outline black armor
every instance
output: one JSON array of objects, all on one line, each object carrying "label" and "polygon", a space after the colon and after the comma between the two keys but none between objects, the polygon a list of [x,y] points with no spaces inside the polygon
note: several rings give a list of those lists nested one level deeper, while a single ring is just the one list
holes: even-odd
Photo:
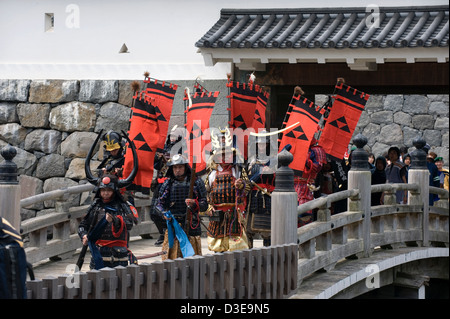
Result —
[{"label": "black armor", "polygon": [[[190,179],[186,176],[184,180],[180,181],[172,179],[169,179],[164,182],[160,189],[160,196],[157,202],[155,209],[162,216],[165,211],[170,211],[184,229],[186,220],[187,207],[185,203],[185,199],[188,198]],[[206,191],[204,183],[201,179],[197,178],[194,184],[194,198],[196,198],[199,206],[193,209],[202,211],[206,210],[208,206],[206,198]],[[200,218],[198,213],[192,213],[192,221],[187,221],[190,223],[189,234],[191,236],[197,236],[201,235]]]}]

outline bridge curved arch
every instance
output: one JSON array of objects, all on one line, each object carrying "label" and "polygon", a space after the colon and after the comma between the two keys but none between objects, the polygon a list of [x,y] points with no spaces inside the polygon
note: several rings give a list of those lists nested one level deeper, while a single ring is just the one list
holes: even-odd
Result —
[{"label": "bridge curved arch", "polygon": [[[396,272],[392,271],[389,275],[391,278],[378,281],[379,285],[374,284],[373,278],[380,275],[384,272],[389,271],[410,263],[422,260],[436,260],[436,258],[449,258],[449,248],[429,247],[407,247],[394,250],[380,250],[374,253],[371,257],[362,259],[358,261],[344,261],[332,270],[320,273],[316,273],[303,281],[301,287],[296,294],[291,297],[293,299],[325,299],[336,298],[341,293],[353,287],[359,285],[358,289],[354,289],[353,291],[346,294],[344,298],[352,298],[375,289],[391,284]],[[448,264],[445,264],[443,271],[447,273]],[[441,278],[447,279],[444,274]]]}]

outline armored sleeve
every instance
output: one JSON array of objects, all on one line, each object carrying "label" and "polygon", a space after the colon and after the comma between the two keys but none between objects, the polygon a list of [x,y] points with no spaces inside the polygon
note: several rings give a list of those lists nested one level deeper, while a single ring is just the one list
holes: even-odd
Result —
[{"label": "armored sleeve", "polygon": [[170,188],[170,179],[167,179],[161,186],[159,192],[158,197],[156,201],[155,208],[155,212],[160,216],[162,216],[164,212],[168,210],[170,203],[170,192],[169,194]]},{"label": "armored sleeve", "polygon": [[89,226],[90,226],[94,217],[94,213],[93,213],[97,207],[98,201],[96,200],[90,205],[86,214],[82,221],[80,223],[78,229],[78,234],[81,240],[83,236],[87,234],[89,230]]},{"label": "armored sleeve", "polygon": [[205,185],[205,183],[202,179],[198,178],[195,183],[194,193],[198,202],[199,210],[202,212],[207,210],[208,208],[207,193]]}]

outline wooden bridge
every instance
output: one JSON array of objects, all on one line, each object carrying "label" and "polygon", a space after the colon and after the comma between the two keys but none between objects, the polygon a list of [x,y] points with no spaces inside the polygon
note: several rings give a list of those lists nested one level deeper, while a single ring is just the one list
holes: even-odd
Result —
[{"label": "wooden bridge", "polygon": [[[352,169],[349,173],[349,190],[322,197],[292,209],[287,199],[292,198],[288,162],[283,162],[277,173],[277,186],[273,194],[273,200],[285,204],[272,210],[272,242],[274,246],[163,261],[83,272],[56,274],[51,278],[39,278],[27,281],[28,297],[32,299],[89,299],[94,298],[113,299],[130,298],[134,299],[157,298],[205,299],[316,298],[353,298],[388,285],[394,285],[412,290],[417,298],[423,298],[425,286],[431,278],[448,279],[449,241],[449,193],[445,190],[429,186],[425,154],[421,149],[425,144],[418,140],[415,145],[417,150],[412,152],[413,164],[409,172],[409,184],[395,184],[371,185],[370,172],[367,168],[367,156],[362,148],[364,143],[360,142],[352,160]],[[35,263],[50,258],[72,254],[80,247],[80,241],[76,233],[77,226],[88,206],[67,207],[65,199],[70,193],[85,192],[93,188],[89,184],[42,194],[21,201],[15,206],[26,207],[35,202],[51,199],[56,200],[55,210],[51,213],[22,222],[20,228],[23,236],[28,238],[26,250],[28,262]],[[157,232],[149,216],[150,199],[136,199],[140,220],[131,235],[147,237]],[[286,225],[296,224],[297,215],[312,209],[317,209],[317,221],[292,231]],[[347,200],[348,210],[331,216],[330,209],[333,203],[340,200]],[[373,207],[369,206],[371,192],[384,192],[384,205]],[[395,195],[396,190],[408,191],[408,204],[396,204]],[[440,199],[429,207],[428,198],[429,194],[437,194]],[[53,230],[51,238],[47,236],[49,229]],[[0,200],[5,199],[0,188]]]}]

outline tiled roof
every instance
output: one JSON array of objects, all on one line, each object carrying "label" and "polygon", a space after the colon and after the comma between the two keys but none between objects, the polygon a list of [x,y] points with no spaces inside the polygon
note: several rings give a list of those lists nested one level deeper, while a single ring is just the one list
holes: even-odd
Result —
[{"label": "tiled roof", "polygon": [[[413,47],[445,47],[449,45],[449,6],[422,6],[418,7],[379,7],[379,20],[372,20],[371,11],[364,7],[358,8],[282,9],[222,9],[220,18],[202,38],[195,43],[196,47],[203,48],[293,48],[297,49],[306,48],[321,48],[325,49],[336,48],[390,48]],[[370,22],[379,21],[379,27],[370,27]]]}]

